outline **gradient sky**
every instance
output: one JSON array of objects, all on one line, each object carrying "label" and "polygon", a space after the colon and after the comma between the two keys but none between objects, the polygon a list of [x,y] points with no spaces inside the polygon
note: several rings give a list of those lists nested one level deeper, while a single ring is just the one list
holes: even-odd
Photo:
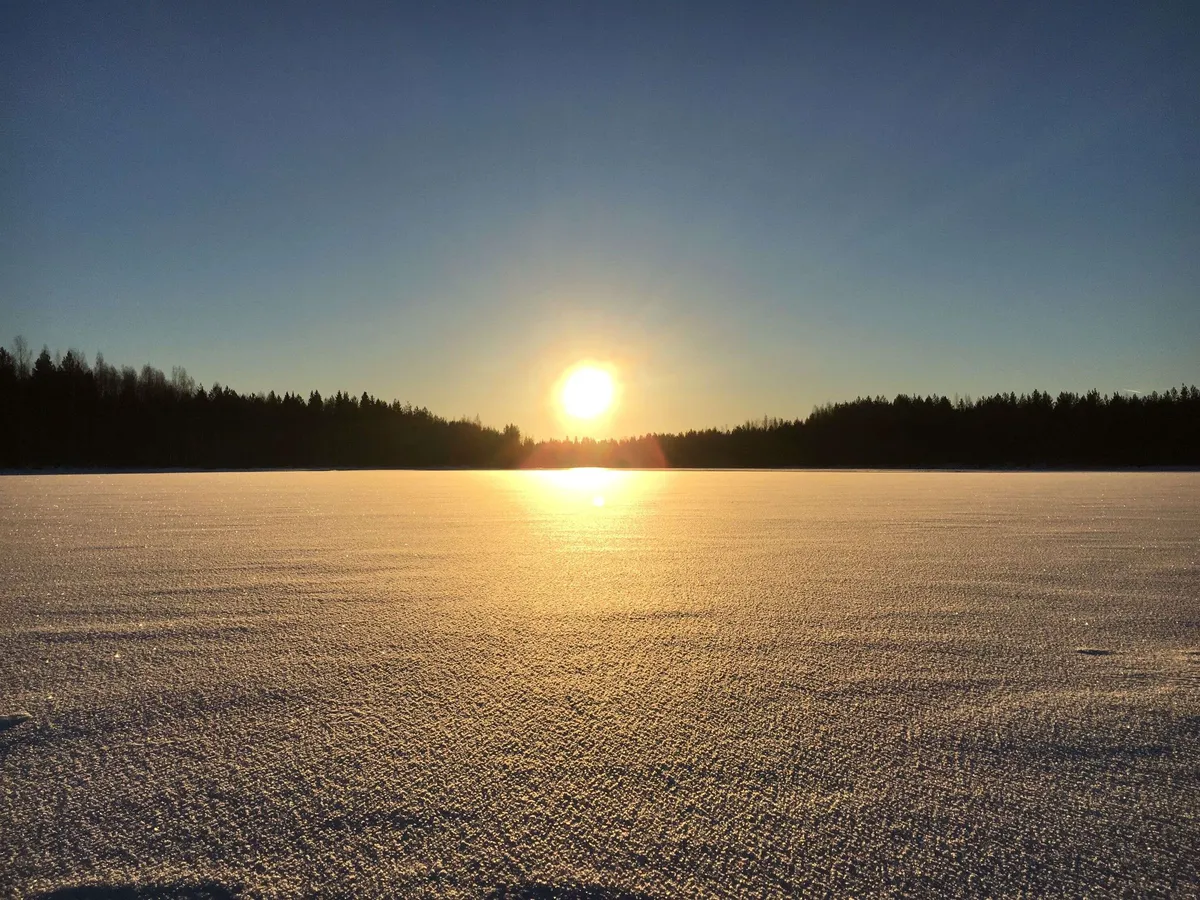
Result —
[{"label": "gradient sky", "polygon": [[871,394],[1158,388],[1200,381],[1200,14],[1196,4],[596,3],[357,4],[155,3],[8,4],[0,15],[4,97],[0,343],[22,333],[32,345],[103,351],[110,362],[184,367],[205,385],[217,380],[243,391],[365,391],[546,436],[563,434],[546,401],[561,370],[582,356],[617,361],[626,377],[623,408],[606,428],[620,434],[737,424],[748,418],[805,416],[816,403]]}]

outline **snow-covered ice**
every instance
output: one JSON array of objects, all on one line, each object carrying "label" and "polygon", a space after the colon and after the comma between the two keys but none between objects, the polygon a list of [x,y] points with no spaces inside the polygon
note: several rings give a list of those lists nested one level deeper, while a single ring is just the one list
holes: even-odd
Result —
[{"label": "snow-covered ice", "polygon": [[1200,473],[583,472],[382,472],[8,476],[0,484],[0,895],[72,897],[80,885],[110,886],[128,897],[197,891],[206,896],[655,897],[889,895],[1182,896],[1200,893]]}]

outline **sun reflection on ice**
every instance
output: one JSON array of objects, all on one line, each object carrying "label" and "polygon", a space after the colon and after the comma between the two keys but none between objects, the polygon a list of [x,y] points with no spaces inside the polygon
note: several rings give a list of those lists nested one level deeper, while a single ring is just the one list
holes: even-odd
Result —
[{"label": "sun reflection on ice", "polygon": [[[663,474],[652,471],[594,468],[576,468],[561,470],[528,470],[511,473],[514,499],[524,508],[523,523],[538,544],[538,554],[553,553],[559,565],[569,557],[574,571],[591,573],[587,576],[592,585],[586,591],[591,603],[601,602],[605,592],[602,586],[612,571],[606,566],[621,566],[644,546],[650,522],[654,519],[655,499],[662,487]],[[598,563],[597,555],[610,558],[610,562]]]},{"label": "sun reflection on ice", "polygon": [[560,509],[589,504],[596,508],[605,507],[611,499],[627,499],[637,485],[639,473],[619,471],[602,468],[583,467],[563,470],[546,470],[533,473],[539,485],[539,492],[548,505]]},{"label": "sun reflection on ice", "polygon": [[645,512],[645,501],[659,483],[659,473],[642,471],[598,468],[593,467],[556,470],[531,470],[519,473],[520,495],[534,517],[545,524],[558,523],[557,527],[582,528],[589,531],[597,527],[607,530],[629,528]]}]

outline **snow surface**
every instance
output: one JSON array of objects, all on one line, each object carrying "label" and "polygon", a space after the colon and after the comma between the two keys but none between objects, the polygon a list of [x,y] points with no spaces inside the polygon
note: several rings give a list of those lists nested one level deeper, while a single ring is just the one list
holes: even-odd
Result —
[{"label": "snow surface", "polygon": [[322,472],[0,477],[0,758],[0,895],[81,897],[80,886],[109,886],[108,896],[482,896],[543,898],[881,895],[1196,896],[1200,880],[1200,474],[705,472],[633,473]]}]

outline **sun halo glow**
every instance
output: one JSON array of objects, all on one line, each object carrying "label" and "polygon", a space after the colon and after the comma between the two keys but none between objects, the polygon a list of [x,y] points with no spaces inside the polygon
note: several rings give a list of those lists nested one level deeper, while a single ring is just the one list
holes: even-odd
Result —
[{"label": "sun halo glow", "polygon": [[612,375],[604,369],[593,365],[581,365],[567,374],[562,384],[560,399],[563,409],[570,416],[577,419],[593,419],[609,411],[614,400],[615,386]]}]

